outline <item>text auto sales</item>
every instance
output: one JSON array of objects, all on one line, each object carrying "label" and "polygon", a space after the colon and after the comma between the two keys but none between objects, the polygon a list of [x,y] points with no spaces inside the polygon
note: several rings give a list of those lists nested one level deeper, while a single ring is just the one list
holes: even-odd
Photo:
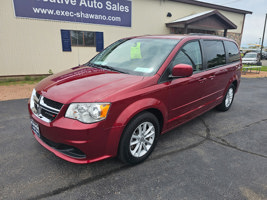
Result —
[{"label": "text auto sales", "polygon": [[[86,7],[99,9],[103,9],[104,7],[103,3],[99,1],[95,0],[42,0],[43,2],[47,2],[61,4],[77,6],[78,5],[82,7]],[[122,5],[119,3],[113,3],[110,1],[106,1],[105,6],[106,9],[108,10],[124,12],[129,12],[130,10],[129,6]]]}]

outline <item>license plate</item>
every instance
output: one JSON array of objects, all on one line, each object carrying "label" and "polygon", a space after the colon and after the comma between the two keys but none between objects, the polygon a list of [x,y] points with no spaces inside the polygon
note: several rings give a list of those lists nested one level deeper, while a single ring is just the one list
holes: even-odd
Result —
[{"label": "license plate", "polygon": [[39,125],[32,119],[31,120],[31,127],[34,133],[39,137],[40,137]]}]

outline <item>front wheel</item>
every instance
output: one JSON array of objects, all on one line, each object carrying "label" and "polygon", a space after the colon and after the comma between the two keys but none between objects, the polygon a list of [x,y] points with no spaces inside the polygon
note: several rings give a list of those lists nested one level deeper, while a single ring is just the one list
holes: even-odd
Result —
[{"label": "front wheel", "polygon": [[234,99],[235,90],[235,86],[232,84],[231,84],[226,94],[222,103],[221,104],[217,106],[217,109],[221,111],[225,111],[229,110],[229,109],[231,106]]},{"label": "front wheel", "polygon": [[132,165],[137,164],[145,160],[150,155],[154,148],[156,144],[159,134],[160,129],[158,120],[153,114],[148,112],[144,112],[136,116],[126,127],[122,136],[120,143],[119,150],[118,154],[120,159],[124,162]]}]

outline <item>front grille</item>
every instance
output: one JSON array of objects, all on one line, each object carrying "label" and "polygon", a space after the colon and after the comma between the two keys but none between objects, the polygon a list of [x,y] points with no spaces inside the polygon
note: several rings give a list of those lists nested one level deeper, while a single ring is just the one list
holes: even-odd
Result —
[{"label": "front grille", "polygon": [[45,104],[50,106],[51,107],[55,108],[59,110],[61,109],[63,104],[60,103],[46,98],[44,97],[43,99]]},{"label": "front grille", "polygon": [[61,109],[63,105],[63,104],[49,99],[44,97],[36,92],[33,97],[34,101],[34,107],[35,109],[33,111],[36,116],[44,121],[49,122],[53,121],[57,116]]},{"label": "front grille", "polygon": [[58,113],[47,110],[43,107],[42,107],[40,111],[42,116],[50,120],[51,121],[53,121],[56,117]]}]

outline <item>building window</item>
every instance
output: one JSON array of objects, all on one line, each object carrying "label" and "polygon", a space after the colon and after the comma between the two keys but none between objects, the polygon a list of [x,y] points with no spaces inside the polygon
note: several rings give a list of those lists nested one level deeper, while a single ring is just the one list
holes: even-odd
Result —
[{"label": "building window", "polygon": [[87,46],[94,47],[96,46],[96,42],[95,32],[83,31],[76,31],[72,30],[70,31],[71,35],[71,45],[74,46]]}]

